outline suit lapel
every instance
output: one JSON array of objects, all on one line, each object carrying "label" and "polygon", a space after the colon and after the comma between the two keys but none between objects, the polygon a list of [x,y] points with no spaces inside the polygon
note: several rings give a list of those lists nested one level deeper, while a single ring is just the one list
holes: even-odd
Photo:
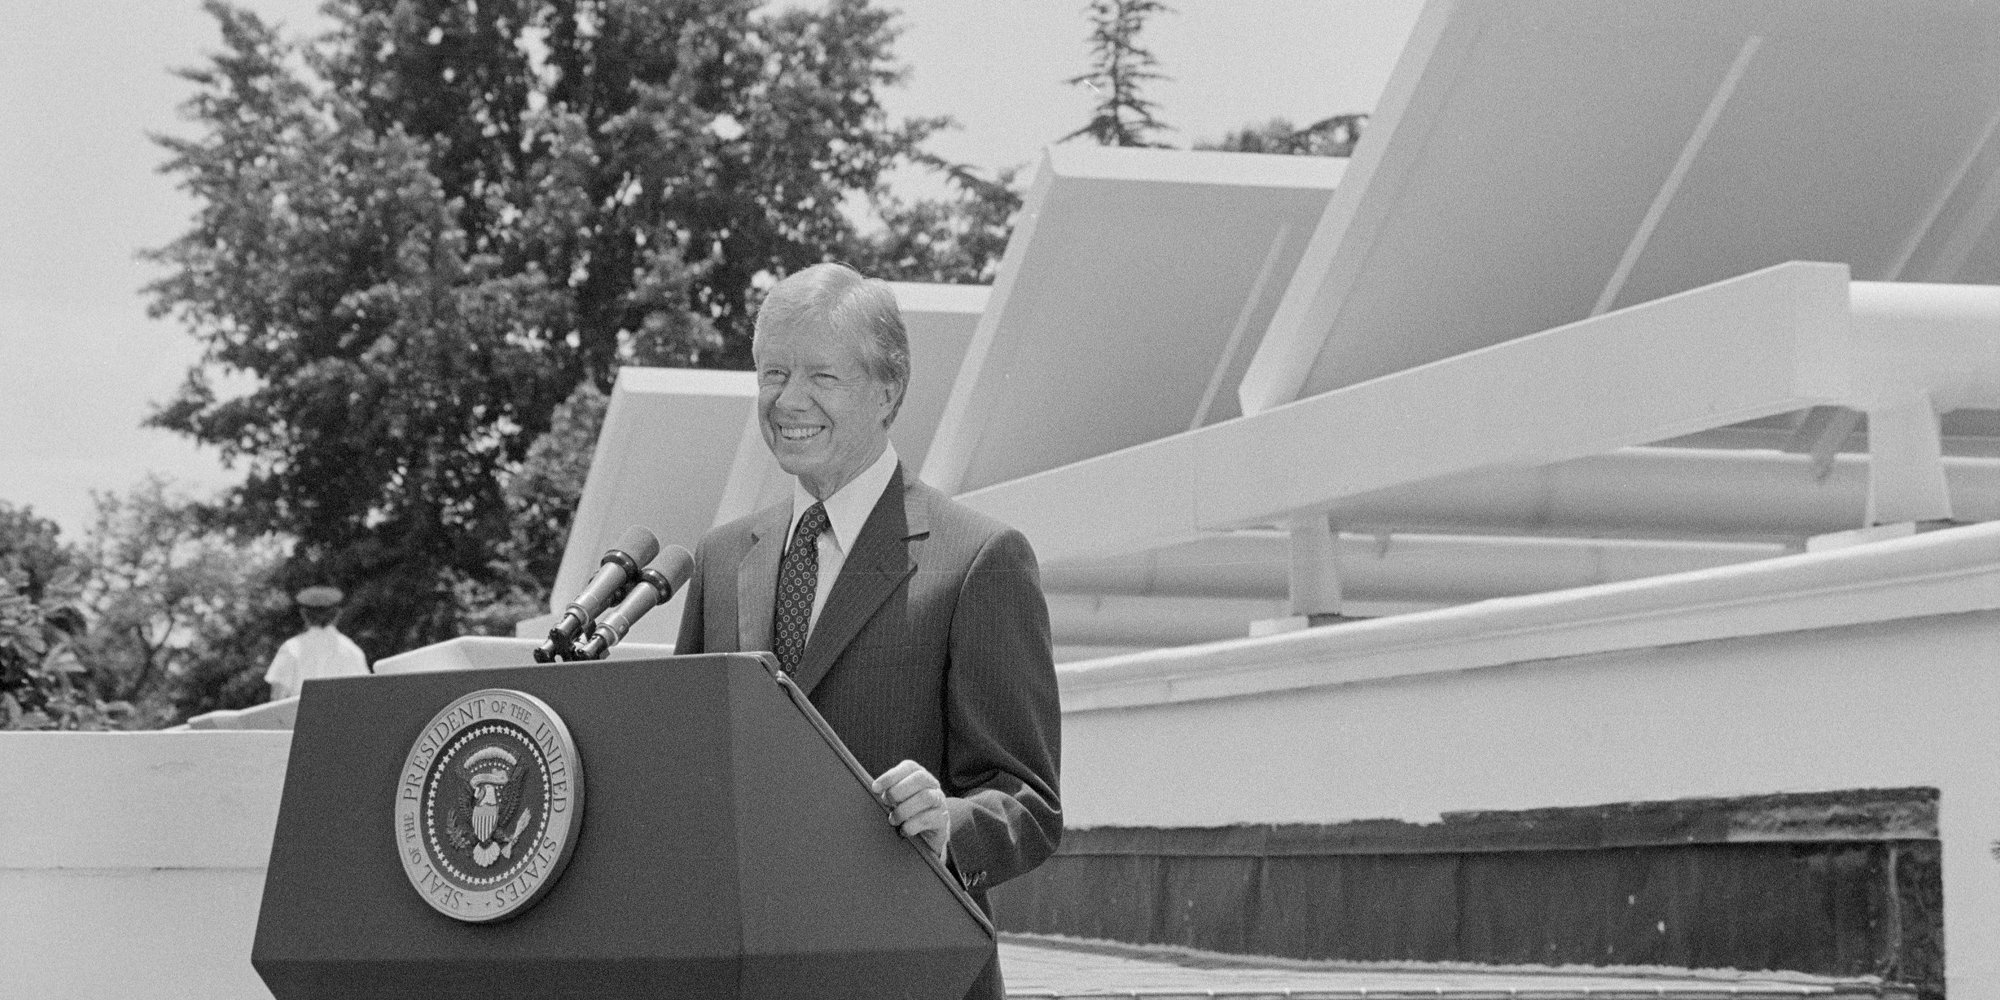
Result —
[{"label": "suit lapel", "polygon": [[784,536],[790,520],[790,506],[789,502],[773,506],[760,516],[751,529],[751,544],[737,568],[738,650],[765,651],[772,649],[777,574],[785,543]]},{"label": "suit lapel", "polygon": [[899,465],[849,553],[812,631],[793,680],[805,693],[810,693],[888,596],[917,568],[910,542],[929,533],[926,511],[905,482],[903,468]]}]

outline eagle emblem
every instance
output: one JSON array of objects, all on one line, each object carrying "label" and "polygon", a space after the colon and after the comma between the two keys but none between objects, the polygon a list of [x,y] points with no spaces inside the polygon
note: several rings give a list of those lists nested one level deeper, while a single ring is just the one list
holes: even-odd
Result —
[{"label": "eagle emblem", "polygon": [[547,703],[524,691],[489,687],[461,695],[435,713],[415,737],[398,777],[395,814],[396,849],[411,885],[438,913],[473,924],[506,919],[542,898],[562,871],[576,842],[583,805],[583,774],[576,747],[561,719]]},{"label": "eagle emblem", "polygon": [[468,756],[463,763],[464,784],[459,807],[453,810],[447,825],[448,836],[460,850],[470,849],[472,860],[481,867],[489,867],[502,858],[512,858],[515,842],[532,821],[533,810],[522,806],[520,783],[514,779],[518,761],[514,754],[499,746],[487,746]]}]

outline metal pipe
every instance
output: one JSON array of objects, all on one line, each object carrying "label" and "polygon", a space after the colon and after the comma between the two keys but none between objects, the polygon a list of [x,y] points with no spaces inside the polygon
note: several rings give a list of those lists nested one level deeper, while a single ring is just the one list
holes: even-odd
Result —
[{"label": "metal pipe", "polygon": [[[1870,462],[1865,455],[1836,455],[1823,479],[1818,478],[1810,456],[1768,452],[1733,452],[1708,449],[1637,447],[1533,469],[1503,468],[1377,491],[1332,505],[1333,520],[1347,529],[1563,536],[1772,541],[1798,545],[1806,537],[1864,527]],[[1955,518],[1963,522],[2000,520],[2000,459],[1946,457],[1943,462]]]},{"label": "metal pipe", "polygon": [[[1366,535],[1346,531],[1338,536],[1338,557],[1346,595],[1362,600],[1445,604],[1584,586],[1719,566],[1786,554],[1796,549],[1776,544],[1406,534]],[[1048,592],[1129,596],[1190,597],[1277,602],[1286,599],[1292,545],[1284,532],[1252,529],[1124,557],[1054,564],[1042,569],[1043,588]]]}]

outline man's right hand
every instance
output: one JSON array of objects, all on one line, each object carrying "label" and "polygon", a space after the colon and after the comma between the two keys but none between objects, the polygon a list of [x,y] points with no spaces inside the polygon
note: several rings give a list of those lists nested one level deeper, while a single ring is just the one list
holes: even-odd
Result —
[{"label": "man's right hand", "polygon": [[889,819],[905,837],[920,838],[940,859],[945,858],[949,840],[951,819],[940,783],[929,771],[913,761],[904,760],[873,780],[870,789],[889,812]]}]

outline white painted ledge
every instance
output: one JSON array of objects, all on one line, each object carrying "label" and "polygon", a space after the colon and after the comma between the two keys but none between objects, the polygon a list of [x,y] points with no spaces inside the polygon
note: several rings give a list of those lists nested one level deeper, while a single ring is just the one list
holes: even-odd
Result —
[{"label": "white painted ledge", "polygon": [[300,698],[295,696],[235,710],[225,709],[194,716],[183,726],[174,727],[175,730],[290,730],[294,728]]},{"label": "white painted ledge", "polygon": [[2000,524],[1983,524],[1827,552],[1806,553],[1738,565],[1534,595],[1500,599],[1396,617],[1065,664],[1057,669],[1064,711],[1069,714],[1321,687],[1600,653],[2000,608]]},{"label": "white painted ledge", "polygon": [[[375,673],[384,675],[423,672],[519,667],[549,666],[533,662],[533,652],[542,638],[466,636],[444,641],[382,659],[375,664]],[[608,659],[625,660],[672,655],[673,647],[671,643],[624,642],[611,649]]]},{"label": "white painted ledge", "polygon": [[[385,675],[421,672],[547,666],[533,662],[533,652],[548,628],[544,623],[532,638],[475,636],[461,637],[384,658],[375,664],[375,673]],[[238,710],[221,710],[197,716],[170,731],[289,731],[294,728],[300,699],[296,696]],[[626,660],[673,655],[672,643],[624,642],[610,650],[609,659]],[[553,622],[553,615],[531,620]]]},{"label": "white painted ledge", "polygon": [[291,741],[290,732],[182,732],[0,732],[0,849],[0,870],[98,869],[262,869],[267,863]]}]

